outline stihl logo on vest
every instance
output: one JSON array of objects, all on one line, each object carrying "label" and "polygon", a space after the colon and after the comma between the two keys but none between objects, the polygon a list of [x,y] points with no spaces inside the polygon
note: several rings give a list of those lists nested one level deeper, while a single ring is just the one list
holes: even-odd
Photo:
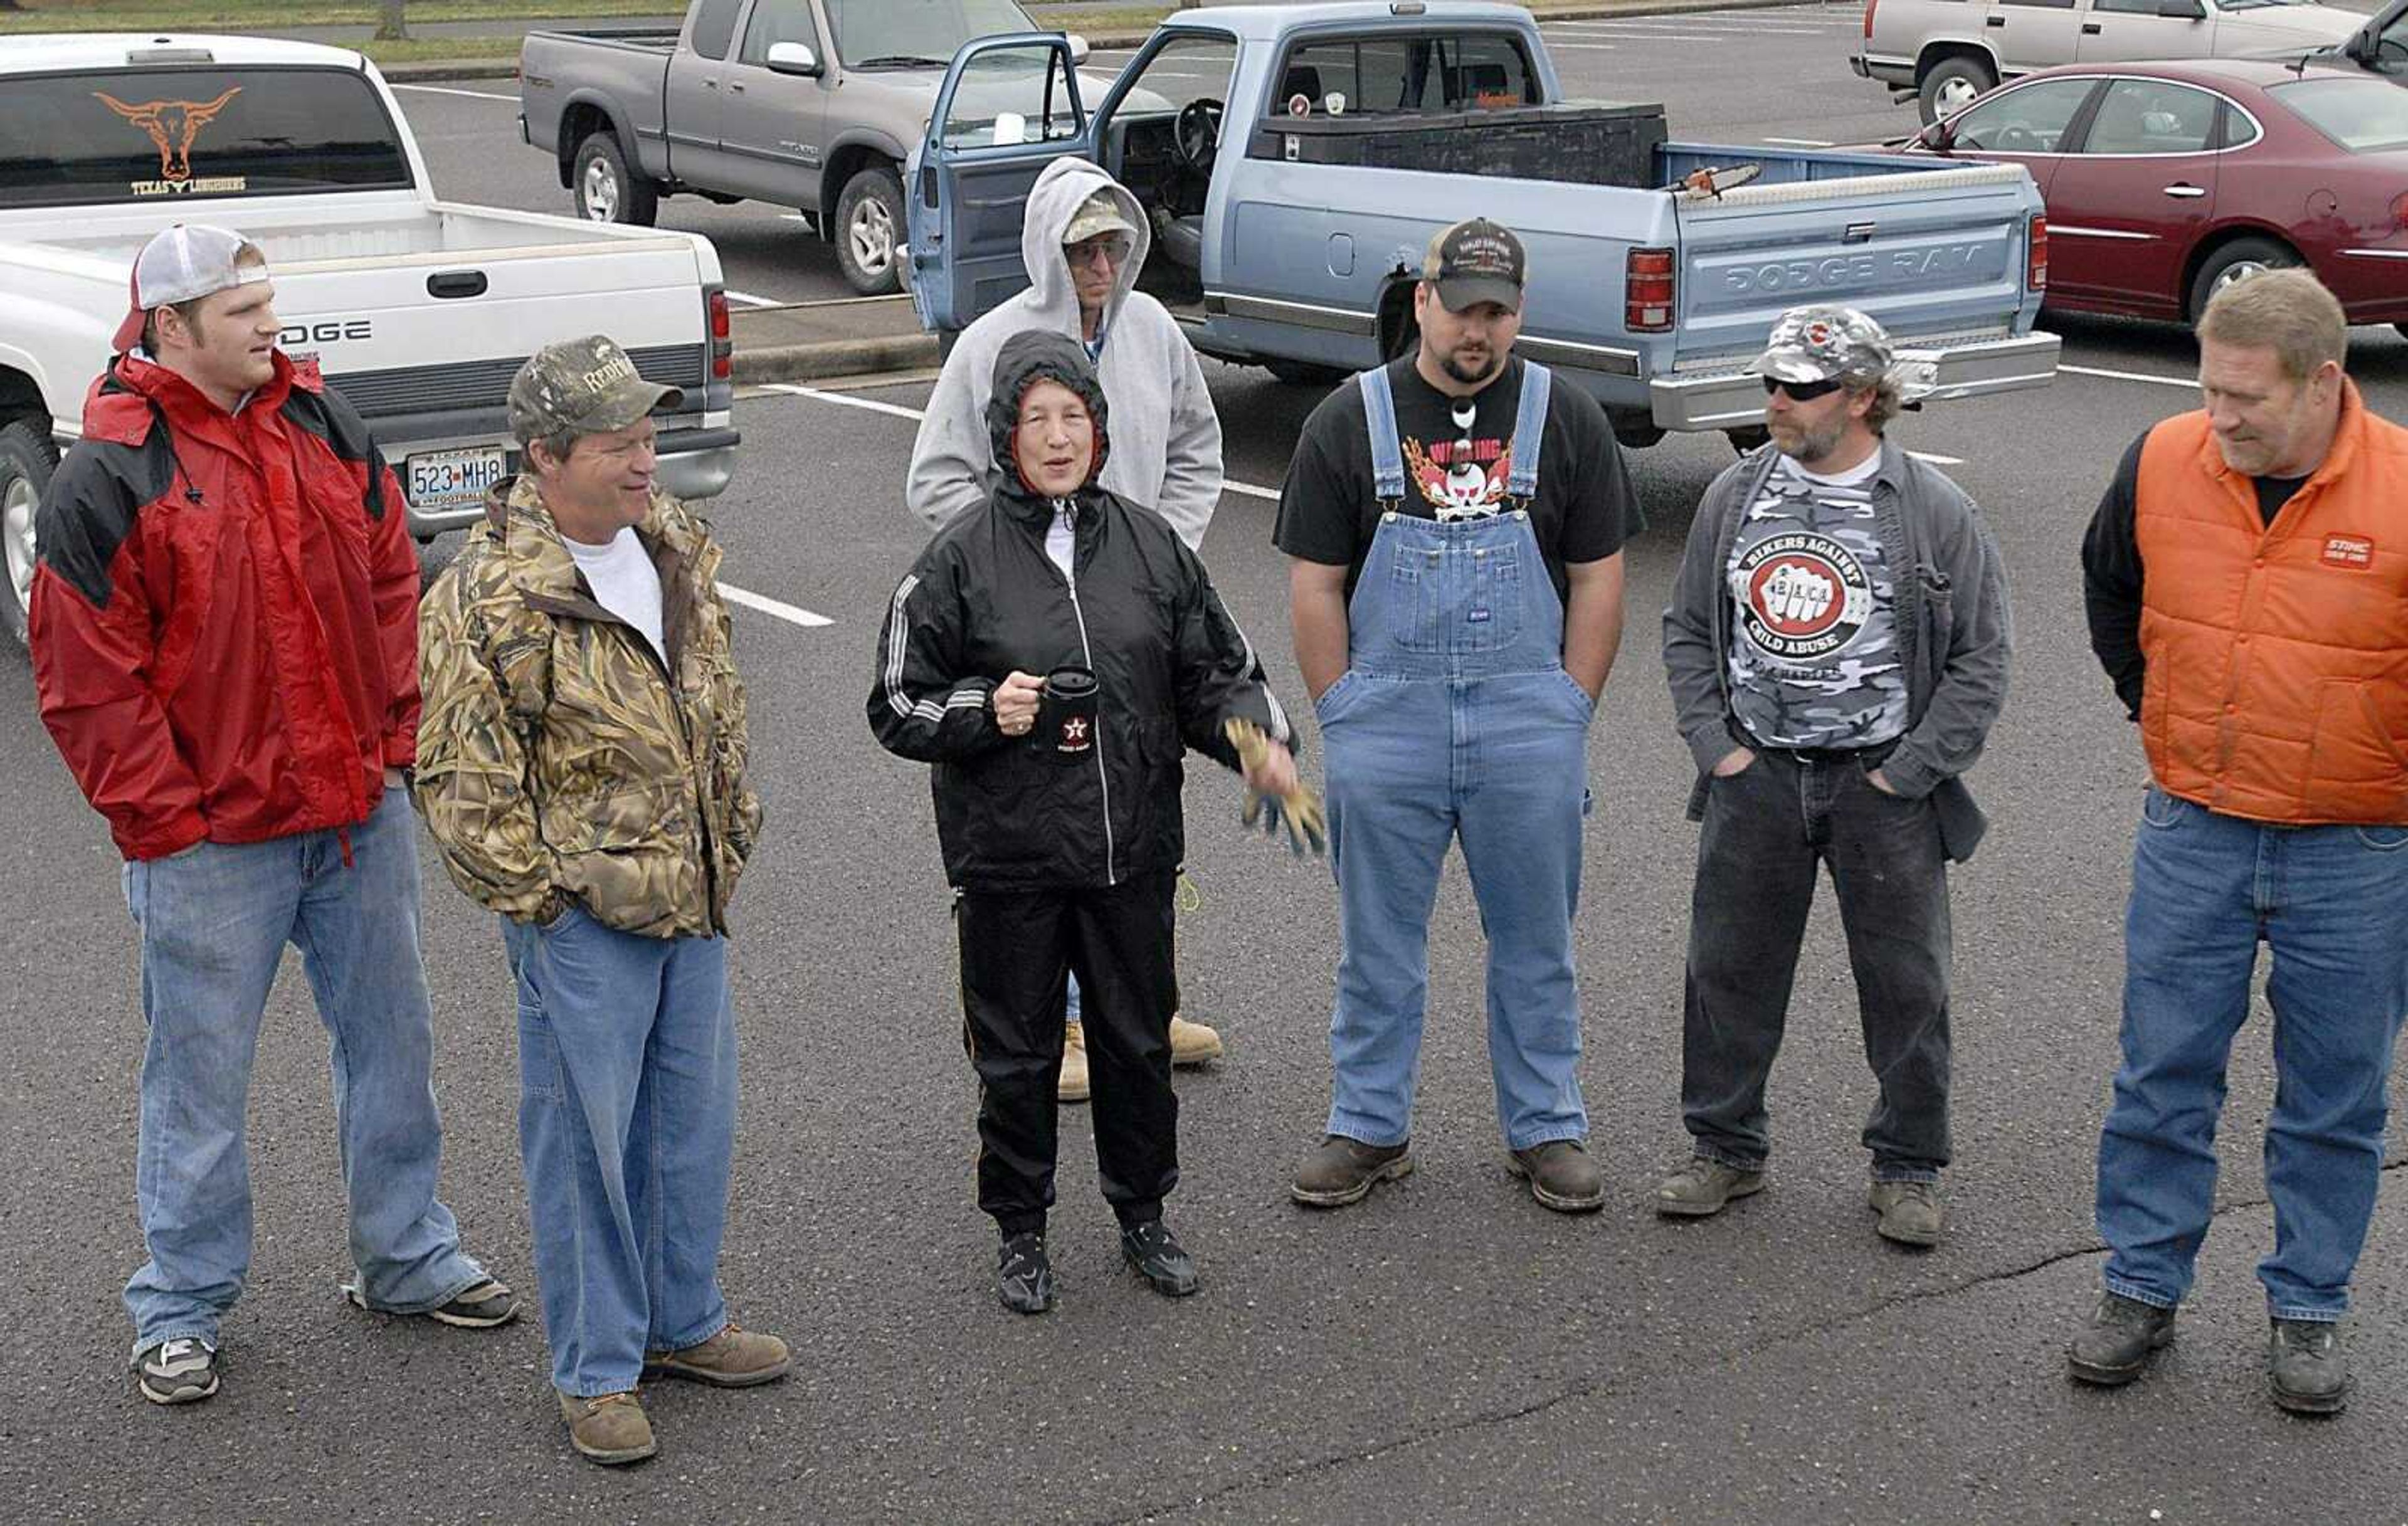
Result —
[{"label": "stihl logo on vest", "polygon": [[2323,563],[2344,567],[2363,568],[2372,566],[2374,547],[2371,539],[2353,535],[2333,535],[2327,536],[2322,554]]}]

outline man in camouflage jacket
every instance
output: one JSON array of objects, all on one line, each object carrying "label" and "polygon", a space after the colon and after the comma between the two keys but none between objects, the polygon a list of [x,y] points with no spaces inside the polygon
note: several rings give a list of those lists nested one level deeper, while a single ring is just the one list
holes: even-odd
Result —
[{"label": "man in camouflage jacket", "polygon": [[2005,699],[2010,632],[2000,562],[1973,504],[1952,481],[1882,434],[1902,401],[1888,338],[1869,316],[1842,307],[1813,305],[1784,314],[1752,369],[1763,378],[1770,444],[1730,467],[1708,489],[1695,519],[1664,625],[1664,657],[1680,731],[1699,770],[1690,815],[1702,822],[1685,982],[1683,1106],[1694,1159],[1656,1189],[1657,1211],[1675,1217],[1707,1216],[1760,1187],[1770,1141],[1765,1099],[1817,875],[1828,865],[1857,983],[1867,1056],[1881,1091],[1865,1129],[1877,1234],[1897,1244],[1929,1247],[1944,1233],[1937,1178],[1949,1160],[1949,863],[1971,856],[1985,823],[1959,777],[1975,763]]},{"label": "man in camouflage jacket", "polygon": [[644,381],[617,345],[598,336],[547,346],[513,380],[509,413],[530,471],[494,489],[484,522],[421,605],[423,706],[413,792],[454,883],[498,915],[518,989],[523,1148],[555,1388],[576,1448],[600,1462],[652,1456],[654,1438],[633,1391],[646,1374],[745,1387],[781,1376],[791,1362],[785,1344],[731,1324],[715,1274],[725,1213],[737,1091],[735,1037],[726,971],[726,906],[760,826],[760,806],[746,782],[746,706],[714,578],[722,556],[700,520],[656,488],[652,409],[680,402],[675,390]]}]

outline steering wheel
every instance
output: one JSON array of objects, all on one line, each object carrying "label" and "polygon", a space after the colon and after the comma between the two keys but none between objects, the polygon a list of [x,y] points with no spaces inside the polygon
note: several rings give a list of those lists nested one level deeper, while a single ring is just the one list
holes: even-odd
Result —
[{"label": "steering wheel", "polygon": [[2029,127],[2019,123],[2006,123],[1998,128],[1994,141],[1988,146],[1995,151],[2016,153],[2036,153],[2045,151],[2045,147],[2040,135]]},{"label": "steering wheel", "polygon": [[1174,119],[1172,145],[1174,156],[1181,165],[1199,175],[1209,175],[1215,160],[1225,104],[1217,99],[1199,97],[1182,107]]}]

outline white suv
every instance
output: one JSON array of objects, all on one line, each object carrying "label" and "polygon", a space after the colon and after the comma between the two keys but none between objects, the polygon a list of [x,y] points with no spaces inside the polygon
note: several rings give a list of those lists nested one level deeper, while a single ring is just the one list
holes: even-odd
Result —
[{"label": "white suv", "polygon": [[2303,53],[2333,47],[2360,30],[2365,15],[2300,0],[1866,0],[1862,50],[1850,60],[1856,74],[1888,85],[1895,96],[1916,95],[1926,123],[1953,112],[2000,81],[2035,69],[2064,64],[2265,55],[2295,48]]}]

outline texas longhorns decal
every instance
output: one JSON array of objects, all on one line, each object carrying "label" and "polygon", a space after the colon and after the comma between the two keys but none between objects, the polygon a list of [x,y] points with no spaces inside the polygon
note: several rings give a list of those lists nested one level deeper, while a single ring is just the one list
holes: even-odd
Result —
[{"label": "texas longhorns decal", "polygon": [[236,85],[208,103],[165,99],[131,106],[104,92],[91,93],[112,110],[147,134],[159,151],[162,180],[179,188],[193,178],[189,153],[200,131],[218,115],[243,88]]}]

